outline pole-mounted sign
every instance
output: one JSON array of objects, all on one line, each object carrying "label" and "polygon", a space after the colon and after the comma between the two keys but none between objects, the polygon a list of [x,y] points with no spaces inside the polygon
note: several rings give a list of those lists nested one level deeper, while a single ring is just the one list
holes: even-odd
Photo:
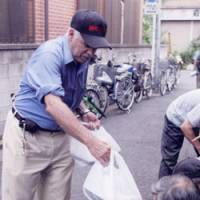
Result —
[{"label": "pole-mounted sign", "polygon": [[158,4],[159,0],[145,0],[144,13],[145,14],[157,14],[158,10]]}]

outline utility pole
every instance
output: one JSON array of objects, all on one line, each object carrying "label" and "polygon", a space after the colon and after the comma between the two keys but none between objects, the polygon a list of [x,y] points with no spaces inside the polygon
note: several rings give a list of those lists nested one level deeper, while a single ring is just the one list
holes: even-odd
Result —
[{"label": "utility pole", "polygon": [[153,19],[153,23],[152,42],[152,50],[151,61],[152,59],[151,72],[153,77],[154,87],[155,89],[159,87],[159,71],[160,53],[160,17],[159,0],[146,0],[145,3],[145,11],[144,9],[145,14],[152,15]]},{"label": "utility pole", "polygon": [[49,7],[49,0],[45,0],[44,3],[44,10],[45,10],[44,14],[45,26],[45,30],[44,28],[45,33],[44,38],[45,36],[45,41],[49,39],[49,9],[48,11]]},{"label": "utility pole", "polygon": [[120,40],[120,44],[123,44],[124,42],[124,0],[122,0],[120,1],[121,7],[121,25]]},{"label": "utility pole", "polygon": [[155,16],[155,27],[154,25],[155,31],[154,40],[155,40],[154,44],[151,44],[155,46],[154,48],[151,48],[155,51],[152,51],[154,61],[154,65],[152,65],[153,70],[154,70],[152,74],[153,74],[154,86],[156,88],[160,87],[159,86],[159,71],[160,55],[160,11],[158,8],[158,11]]}]

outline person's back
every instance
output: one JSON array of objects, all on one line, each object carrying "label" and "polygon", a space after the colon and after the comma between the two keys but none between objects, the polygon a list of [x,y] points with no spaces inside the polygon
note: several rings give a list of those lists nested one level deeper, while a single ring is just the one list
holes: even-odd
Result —
[{"label": "person's back", "polygon": [[187,117],[187,113],[191,111],[194,107],[200,103],[200,89],[196,89],[186,93],[180,96],[176,99],[168,106],[166,114],[168,119],[172,122],[177,126],[179,127],[183,122],[186,118]]}]

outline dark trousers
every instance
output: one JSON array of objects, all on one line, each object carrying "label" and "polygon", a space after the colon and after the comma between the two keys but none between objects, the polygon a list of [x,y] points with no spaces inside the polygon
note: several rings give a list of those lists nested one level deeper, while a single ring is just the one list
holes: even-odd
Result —
[{"label": "dark trousers", "polygon": [[[160,165],[159,174],[159,178],[162,178],[160,177],[171,175],[175,166],[177,162],[180,151],[183,144],[184,138],[184,136],[180,128],[178,127],[168,120],[166,116],[165,117],[164,126],[162,135],[161,144],[161,153],[162,159]],[[195,133],[195,135],[198,134],[198,130],[200,129],[193,129]]]}]

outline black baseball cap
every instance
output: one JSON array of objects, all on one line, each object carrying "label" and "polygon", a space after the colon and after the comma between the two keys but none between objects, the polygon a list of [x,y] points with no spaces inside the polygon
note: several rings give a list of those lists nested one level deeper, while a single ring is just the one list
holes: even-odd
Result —
[{"label": "black baseball cap", "polygon": [[109,43],[105,38],[107,30],[107,24],[103,17],[96,12],[97,11],[89,10],[78,10],[72,18],[71,25],[71,27],[79,31],[84,40],[87,45],[93,48],[111,48],[110,44]]}]

